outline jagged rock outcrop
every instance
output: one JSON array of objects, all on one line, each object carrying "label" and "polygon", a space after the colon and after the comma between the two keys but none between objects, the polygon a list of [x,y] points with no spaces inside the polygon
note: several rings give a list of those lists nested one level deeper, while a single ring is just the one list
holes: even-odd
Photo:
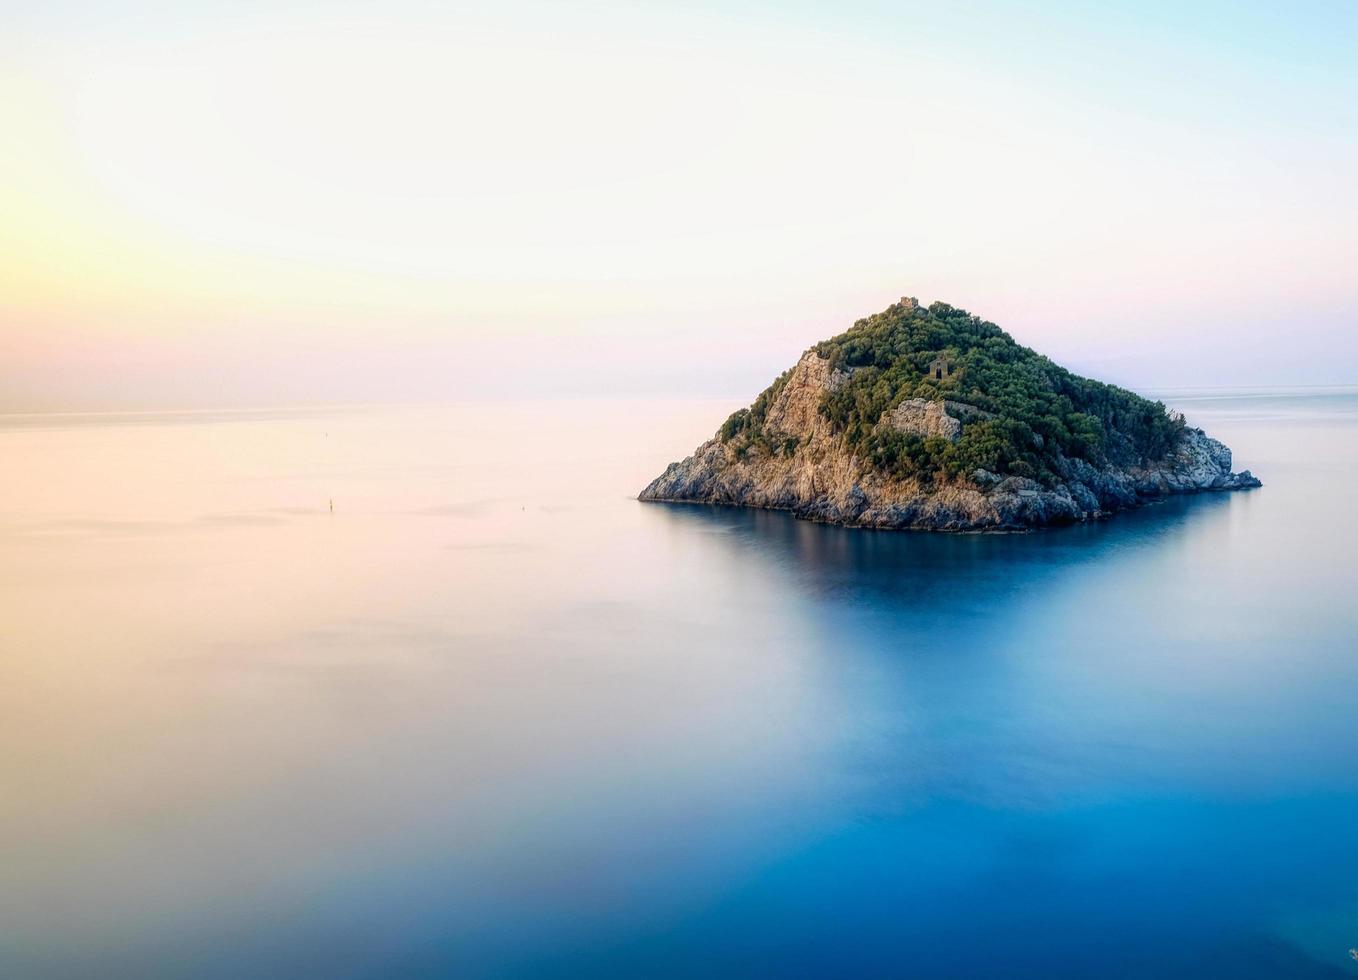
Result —
[{"label": "jagged rock outcrop", "polygon": [[[1100,465],[1051,451],[1052,469],[1045,480],[978,468],[963,474],[902,473],[884,468],[849,448],[845,433],[830,420],[825,409],[827,397],[851,381],[855,369],[838,366],[814,348],[806,353],[781,383],[770,390],[758,442],[717,436],[700,445],[690,457],[671,465],[639,495],[641,500],[702,502],[788,510],[803,518],[854,526],[959,531],[1021,529],[1088,520],[1174,493],[1259,487],[1260,482],[1248,472],[1233,473],[1231,450],[1198,429],[1183,427],[1175,445],[1158,460],[1119,465],[1105,461]],[[949,398],[906,398],[881,415],[874,432],[887,427],[909,438],[959,440],[968,426],[996,418],[996,414]]]}]

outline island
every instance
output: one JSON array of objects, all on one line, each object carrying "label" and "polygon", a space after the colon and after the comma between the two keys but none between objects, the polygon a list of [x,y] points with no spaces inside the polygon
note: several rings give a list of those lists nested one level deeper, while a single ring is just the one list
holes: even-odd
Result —
[{"label": "island", "polygon": [[1013,339],[997,325],[938,301],[926,307],[907,296],[882,312],[858,321],[846,332],[812,347],[748,406],[734,413],[688,458],[671,464],[638,496],[642,501],[695,502],[784,510],[805,519],[857,527],[965,532],[1019,530],[1092,520],[1174,494],[1260,487],[1250,471],[1232,472],[1232,451],[1164,406],[1119,387],[1077,376]]}]

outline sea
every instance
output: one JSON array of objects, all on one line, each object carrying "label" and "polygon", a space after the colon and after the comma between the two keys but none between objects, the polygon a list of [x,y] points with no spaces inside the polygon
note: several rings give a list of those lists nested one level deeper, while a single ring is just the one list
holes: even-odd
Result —
[{"label": "sea", "polygon": [[606,400],[0,417],[0,976],[7,978],[173,978],[1358,977],[1358,388],[1172,390],[1159,395],[1227,445],[1265,484],[1255,491],[1181,497],[1096,523],[1032,533],[956,535],[840,529],[763,511],[636,502],[641,487],[713,432],[736,403]]}]

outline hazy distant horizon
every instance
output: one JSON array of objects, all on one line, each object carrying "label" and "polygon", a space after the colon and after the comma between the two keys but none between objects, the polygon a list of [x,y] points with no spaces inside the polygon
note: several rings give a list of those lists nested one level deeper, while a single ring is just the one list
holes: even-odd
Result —
[{"label": "hazy distant horizon", "polygon": [[374,9],[291,2],[258,6],[199,0],[173,8],[64,1],[3,14],[0,120],[12,144],[0,170],[0,411],[111,410],[589,393],[751,397],[807,347],[906,295],[968,309],[1072,370],[1138,390],[1191,385],[1341,384],[1358,381],[1358,65],[1349,55],[1358,9],[1318,3],[1031,5],[995,0],[955,10],[942,5],[597,4],[575,9],[528,1],[437,7],[409,0]]},{"label": "hazy distant horizon", "polygon": [[[503,395],[437,398],[360,400],[300,400],[247,404],[163,404],[138,407],[68,408],[43,408],[27,410],[0,410],[0,420],[58,418],[120,418],[184,416],[188,421],[220,413],[226,420],[296,416],[318,413],[345,413],[369,410],[433,408],[476,405],[635,404],[673,403],[677,408],[711,403],[715,411],[726,405],[737,407],[747,405],[762,388],[739,394],[718,391],[688,395],[672,394],[583,393],[551,395],[525,400]],[[1222,385],[1145,387],[1129,388],[1138,394],[1171,405],[1182,400],[1193,403],[1224,399],[1235,400],[1276,397],[1306,398],[1358,393],[1357,383],[1289,385]]]},{"label": "hazy distant horizon", "polygon": [[[430,358],[426,349],[390,349],[366,360],[366,371],[328,355],[322,347],[297,357],[289,370],[278,371],[276,361],[256,377],[248,360],[217,359],[206,384],[193,373],[197,358],[180,367],[168,362],[148,371],[150,384],[130,384],[128,365],[115,356],[85,365],[81,375],[66,375],[49,387],[43,375],[10,378],[0,392],[0,414],[35,414],[278,409],[519,400],[562,400],[662,398],[729,401],[745,405],[814,343],[850,328],[852,320],[809,335],[804,343],[769,342],[764,349],[747,351],[696,369],[671,356],[636,364],[600,362],[591,348],[573,343],[527,364],[521,355],[510,365],[487,355],[484,344],[467,342],[464,357],[452,348]],[[1339,358],[1312,367],[1285,358],[1244,365],[1234,376],[1219,372],[1207,380],[1198,379],[1203,367],[1211,365],[1210,354],[1178,357],[1162,365],[1166,370],[1139,378],[1137,368],[1157,357],[1136,348],[1108,352],[1102,359],[1088,363],[1027,343],[1073,372],[1153,397],[1176,391],[1340,388],[1358,385],[1358,367],[1350,368]],[[505,385],[505,371],[517,371],[534,382],[531,392]]]}]

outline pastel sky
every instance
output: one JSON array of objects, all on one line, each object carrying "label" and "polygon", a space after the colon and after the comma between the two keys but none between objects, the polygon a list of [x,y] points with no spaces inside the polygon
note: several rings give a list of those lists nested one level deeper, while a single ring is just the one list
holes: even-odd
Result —
[{"label": "pastel sky", "polygon": [[807,346],[905,294],[967,307],[1074,369],[1137,387],[1358,382],[1358,11],[1351,2],[572,3],[85,3],[0,5],[0,411],[255,405],[321,401],[599,395],[752,395]]}]

